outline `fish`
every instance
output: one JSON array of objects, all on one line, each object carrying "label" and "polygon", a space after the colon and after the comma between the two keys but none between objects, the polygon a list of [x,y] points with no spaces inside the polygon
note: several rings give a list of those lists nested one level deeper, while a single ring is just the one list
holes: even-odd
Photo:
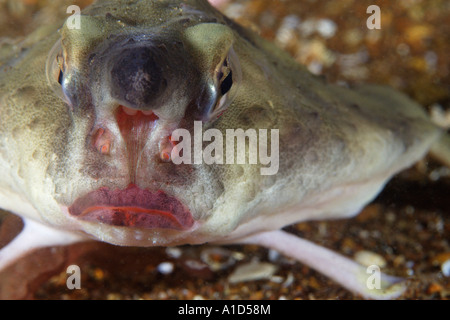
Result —
[{"label": "fish", "polygon": [[0,271],[38,248],[96,240],[120,246],[140,247],[215,244],[254,244],[273,249],[310,266],[352,291],[366,298],[382,299],[398,297],[407,288],[403,279],[383,274],[380,288],[368,288],[366,268],[346,257],[282,230],[286,226],[305,221],[347,218],[357,215],[382,189],[392,176],[414,164],[446,136],[429,118],[419,104],[391,88],[375,85],[363,85],[350,88],[328,83],[293,60],[287,53],[226,17],[204,0],[174,1],[99,0],[81,12],[55,25],[39,29],[20,46],[4,50],[0,59],[0,183],[0,208],[20,216],[25,223],[22,232],[0,251]]}]

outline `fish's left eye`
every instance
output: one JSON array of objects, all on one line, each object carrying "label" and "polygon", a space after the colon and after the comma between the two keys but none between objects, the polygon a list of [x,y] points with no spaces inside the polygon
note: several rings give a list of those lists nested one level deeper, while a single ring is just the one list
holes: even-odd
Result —
[{"label": "fish's left eye", "polygon": [[218,76],[220,85],[220,93],[221,95],[225,95],[231,88],[233,84],[232,71],[230,67],[229,68],[228,63],[227,59],[226,59],[223,64]]},{"label": "fish's left eye", "polygon": [[215,118],[223,113],[231,103],[235,96],[242,76],[239,62],[237,56],[231,47],[228,55],[216,69],[215,74],[215,100],[214,104],[207,114],[207,120]]}]

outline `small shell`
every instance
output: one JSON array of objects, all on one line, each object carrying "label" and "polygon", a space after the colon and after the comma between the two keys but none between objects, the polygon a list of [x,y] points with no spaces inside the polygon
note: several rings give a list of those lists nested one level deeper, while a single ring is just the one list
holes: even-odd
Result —
[{"label": "small shell", "polygon": [[232,251],[223,248],[217,247],[210,247],[201,251],[201,260],[207,264],[211,270],[216,271],[223,270],[229,267],[235,263],[235,259]]},{"label": "small shell", "polygon": [[251,263],[244,264],[237,267],[232,274],[228,278],[229,283],[236,283],[248,281],[253,281],[257,280],[270,279],[276,271],[277,267],[271,263],[261,262],[249,262]]},{"label": "small shell", "polygon": [[182,250],[180,248],[176,247],[167,247],[165,251],[168,256],[172,258],[177,259],[181,257],[182,255]]}]

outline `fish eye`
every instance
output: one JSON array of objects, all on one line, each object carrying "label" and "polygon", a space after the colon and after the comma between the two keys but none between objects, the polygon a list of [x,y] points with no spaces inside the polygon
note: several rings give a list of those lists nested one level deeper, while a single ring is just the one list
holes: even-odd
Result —
[{"label": "fish eye", "polygon": [[213,108],[209,111],[208,120],[218,116],[222,114],[231,103],[236,95],[237,90],[241,79],[241,71],[239,61],[233,49],[231,48],[227,57],[221,63],[216,69],[215,75],[216,77],[215,81],[216,85],[216,95],[215,104]]},{"label": "fish eye", "polygon": [[220,92],[222,96],[226,94],[231,88],[233,84],[232,71],[230,67],[228,65],[228,59],[225,59],[225,60],[218,75],[220,86]]},{"label": "fish eye", "polygon": [[58,82],[61,86],[62,85],[63,77],[63,72],[60,70],[58,78]]},{"label": "fish eye", "polygon": [[56,62],[58,66],[58,70],[56,70],[58,75],[58,79],[57,79],[60,86],[62,86],[62,84],[64,80],[64,61],[62,55],[58,55],[56,58]]},{"label": "fish eye", "polygon": [[48,80],[52,81],[56,81],[60,85],[62,85],[64,78],[64,59],[61,51],[55,51],[50,54],[47,63],[47,75],[50,79]]},{"label": "fish eye", "polygon": [[51,50],[48,57],[46,65],[46,72],[47,80],[51,88],[55,94],[65,102],[69,104],[69,101],[65,95],[63,91],[64,83],[64,71],[65,65],[63,56],[62,51],[61,41],[58,41]]}]

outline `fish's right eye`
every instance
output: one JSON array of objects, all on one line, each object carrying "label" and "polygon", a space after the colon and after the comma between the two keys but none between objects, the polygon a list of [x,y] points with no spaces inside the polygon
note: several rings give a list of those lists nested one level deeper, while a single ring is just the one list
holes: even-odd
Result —
[{"label": "fish's right eye", "polygon": [[64,62],[63,58],[61,54],[57,54],[59,55],[56,58],[57,67],[58,67],[56,71],[57,75],[57,81],[61,86],[63,85],[64,77]]},{"label": "fish's right eye", "polygon": [[69,101],[64,93],[64,73],[65,65],[63,56],[62,51],[61,41],[58,41],[51,50],[48,57],[46,65],[46,70],[47,80],[52,91],[65,102],[69,104]]},{"label": "fish's right eye", "polygon": [[61,69],[59,72],[58,78],[58,82],[61,86],[62,85],[63,77],[63,72]]}]

